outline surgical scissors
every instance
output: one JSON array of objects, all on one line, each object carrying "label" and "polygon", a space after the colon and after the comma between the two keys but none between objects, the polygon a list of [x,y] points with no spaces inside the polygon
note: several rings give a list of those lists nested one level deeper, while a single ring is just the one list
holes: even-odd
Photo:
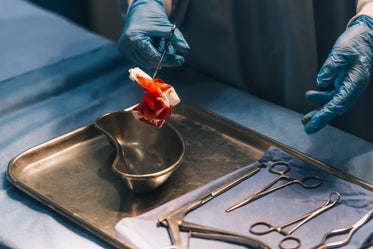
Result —
[{"label": "surgical scissors", "polygon": [[[271,164],[269,168],[269,172],[280,175],[276,179],[258,191],[237,203],[230,207],[225,210],[226,212],[230,212],[250,202],[260,198],[272,192],[282,188],[289,185],[296,183],[300,185],[305,188],[314,188],[318,187],[321,183],[321,179],[317,176],[308,176],[301,179],[294,179],[285,174],[291,169],[290,163],[283,161],[278,161]],[[282,179],[288,180],[288,182],[276,187],[268,189]],[[281,170],[279,165],[283,165],[286,167]],[[315,184],[306,184],[311,181],[315,181]]]},{"label": "surgical scissors", "polygon": [[[325,234],[320,243],[316,246],[311,249],[319,249],[336,248],[345,245],[350,241],[353,234],[362,226],[370,220],[373,216],[373,209],[372,209],[358,221],[353,225],[349,227],[340,229],[336,229],[329,232]],[[326,241],[331,238],[337,236],[342,235],[344,234],[348,234],[346,239],[340,241],[332,242],[325,244]]]},{"label": "surgical scissors", "polygon": [[[276,231],[284,236],[280,242],[278,246],[282,249],[298,249],[301,245],[301,240],[297,237],[292,236],[292,233],[301,226],[313,218],[332,207],[337,203],[340,198],[340,194],[337,192],[332,192],[329,197],[327,201],[320,207],[298,218],[283,225],[275,227],[272,225],[264,221],[257,222],[251,225],[249,229],[250,232],[257,235],[263,235],[271,232]],[[289,231],[285,231],[284,229],[289,226],[294,224],[299,223]],[[332,200],[333,195],[337,195],[337,199],[333,201]],[[286,244],[291,244],[295,246],[288,246],[287,248]],[[259,229],[265,227],[265,230]]]}]

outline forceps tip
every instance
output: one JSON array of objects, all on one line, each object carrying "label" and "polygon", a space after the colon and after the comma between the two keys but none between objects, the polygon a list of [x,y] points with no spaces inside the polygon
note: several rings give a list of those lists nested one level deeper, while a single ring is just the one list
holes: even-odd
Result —
[{"label": "forceps tip", "polygon": [[244,202],[240,202],[226,209],[225,212],[230,212],[246,204],[248,202],[246,201]]},{"label": "forceps tip", "polygon": [[225,211],[225,212],[229,212],[233,211],[233,207],[229,207],[231,208],[227,208]]}]

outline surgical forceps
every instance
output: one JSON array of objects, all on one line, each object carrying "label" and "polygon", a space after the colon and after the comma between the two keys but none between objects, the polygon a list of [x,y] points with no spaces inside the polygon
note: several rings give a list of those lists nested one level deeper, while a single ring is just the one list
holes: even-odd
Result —
[{"label": "surgical forceps", "polygon": [[[283,161],[278,161],[271,164],[269,168],[269,171],[275,174],[279,175],[275,180],[261,189],[255,193],[226,209],[225,211],[228,212],[232,211],[250,202],[260,198],[272,192],[282,188],[289,185],[296,183],[300,185],[305,188],[314,188],[318,187],[321,183],[321,179],[317,176],[308,176],[301,179],[294,179],[285,174],[291,169],[290,163]],[[269,189],[272,186],[282,179],[288,180],[288,182],[279,186]],[[281,170],[275,167],[279,168],[279,164],[285,166],[285,168]],[[307,182],[313,180],[317,182],[313,184],[307,184]]]},{"label": "surgical forceps", "polygon": [[189,232],[191,236],[208,239],[218,240],[246,246],[249,248],[266,249],[271,249],[271,247],[253,238],[235,233],[201,225],[184,221],[184,216],[189,212],[203,205],[207,202],[246,179],[259,172],[262,168],[266,167],[266,163],[261,163],[213,190],[205,195],[189,203],[174,211],[159,218],[158,223],[168,228],[168,230],[171,240],[172,246],[168,248],[177,249],[183,249],[183,247],[180,235],[180,231],[184,231]]},{"label": "surgical forceps", "polygon": [[[268,223],[263,221],[257,222],[251,225],[249,231],[254,234],[259,235],[263,235],[275,231],[285,236],[282,239],[279,244],[280,249],[295,249],[301,247],[301,240],[297,237],[292,236],[292,233],[301,226],[313,218],[332,207],[337,203],[340,198],[340,194],[337,192],[332,192],[329,197],[327,201],[320,207],[308,213],[303,216],[298,218],[283,225],[275,227]],[[284,228],[294,224],[299,223],[289,231],[285,231]],[[337,199],[332,202],[332,196],[337,194]],[[295,245],[293,246],[286,246],[287,243]],[[262,230],[264,226],[266,229]]]},{"label": "surgical forceps", "polygon": [[154,80],[157,74],[159,69],[161,68],[161,64],[167,51],[172,38],[175,30],[176,28],[176,24],[174,24],[171,29],[169,36],[166,42],[164,50],[158,63],[155,70],[153,75],[152,78]]},{"label": "surgical forceps", "polygon": [[[329,232],[325,234],[320,243],[316,246],[311,249],[317,249],[336,248],[345,245],[350,241],[352,236],[358,229],[369,221],[373,216],[373,209],[372,209],[358,221],[353,225],[349,227],[340,229],[336,229]],[[336,236],[343,235],[343,234],[347,234],[347,238],[345,239],[340,241],[332,242],[325,244],[326,241],[331,238]]]}]

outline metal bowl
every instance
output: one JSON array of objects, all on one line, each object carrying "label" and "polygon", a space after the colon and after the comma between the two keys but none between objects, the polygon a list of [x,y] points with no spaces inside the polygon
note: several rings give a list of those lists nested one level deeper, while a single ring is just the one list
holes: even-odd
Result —
[{"label": "metal bowl", "polygon": [[164,183],[182,162],[185,152],[185,144],[183,139],[179,132],[171,125],[166,122],[161,128],[156,128],[135,119],[130,111],[124,110],[122,111],[112,112],[102,115],[95,121],[95,125],[99,130],[105,134],[109,141],[116,148],[116,156],[112,165],[113,171],[119,175],[130,189],[137,193],[148,192],[158,187]]}]

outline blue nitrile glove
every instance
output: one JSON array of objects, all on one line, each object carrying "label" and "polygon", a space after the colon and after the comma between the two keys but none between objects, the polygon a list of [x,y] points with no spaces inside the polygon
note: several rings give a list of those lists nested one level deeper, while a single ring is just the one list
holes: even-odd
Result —
[{"label": "blue nitrile glove", "polygon": [[[169,36],[173,24],[169,20],[165,12],[163,4],[161,0],[135,0],[130,7],[125,22],[119,42],[120,48],[128,59],[136,63],[140,66],[148,69],[156,67],[160,59],[164,49],[166,41]],[[176,28],[167,52],[162,62],[161,66],[166,67],[172,67],[181,66],[184,62],[184,58],[182,55],[190,50],[189,46],[180,31]]]},{"label": "blue nitrile glove", "polygon": [[361,16],[355,20],[352,24],[337,40],[332,50],[319,72],[317,78],[317,86],[324,88],[334,82],[334,90],[330,91],[307,91],[305,97],[312,102],[319,103],[323,105],[321,109],[312,111],[304,116],[302,121],[306,134],[312,134],[318,131],[329,123],[333,118],[344,113],[359,97],[365,90],[369,84],[372,67],[373,51],[373,20],[365,16]]}]

